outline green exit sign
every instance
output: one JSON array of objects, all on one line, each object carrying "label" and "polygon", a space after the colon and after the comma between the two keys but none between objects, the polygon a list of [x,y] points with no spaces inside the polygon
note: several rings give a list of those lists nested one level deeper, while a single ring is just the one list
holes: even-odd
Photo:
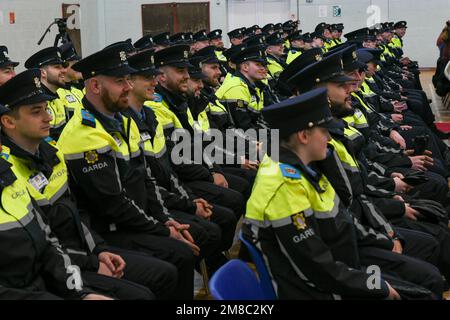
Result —
[{"label": "green exit sign", "polygon": [[338,5],[337,6],[333,6],[333,17],[341,17],[342,15],[342,7]]}]

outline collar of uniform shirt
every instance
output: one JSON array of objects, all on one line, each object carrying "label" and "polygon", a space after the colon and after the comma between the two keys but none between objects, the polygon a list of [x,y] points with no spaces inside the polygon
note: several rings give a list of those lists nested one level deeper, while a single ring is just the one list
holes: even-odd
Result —
[{"label": "collar of uniform shirt", "polygon": [[53,166],[60,162],[57,156],[56,157],[57,150],[53,147],[44,141],[41,142],[37,151],[34,155],[24,149],[18,145],[11,139],[2,132],[1,139],[2,143],[10,149],[10,153],[16,157],[30,161],[29,166],[33,169],[35,169],[43,173],[48,179],[51,175]]},{"label": "collar of uniform shirt", "polygon": [[107,132],[118,132],[123,133],[124,130],[123,125],[123,121],[122,117],[118,116],[121,113],[117,113],[113,116],[112,116],[99,112],[85,96],[82,101],[83,105],[102,125]]},{"label": "collar of uniform shirt", "polygon": [[181,94],[175,93],[171,91],[160,85],[157,85],[156,90],[156,92],[160,94],[163,98],[163,99],[169,106],[174,108],[180,111],[186,111],[184,110],[179,110],[179,106],[183,105],[184,102],[186,102],[186,97],[185,97]]},{"label": "collar of uniform shirt", "polygon": [[280,163],[284,163],[292,166],[300,170],[305,177],[314,187],[320,194],[324,192],[320,186],[319,182],[322,176],[322,174],[314,168],[314,163],[307,166],[303,164],[300,158],[293,152],[283,147],[280,147],[280,160],[279,158]]}]

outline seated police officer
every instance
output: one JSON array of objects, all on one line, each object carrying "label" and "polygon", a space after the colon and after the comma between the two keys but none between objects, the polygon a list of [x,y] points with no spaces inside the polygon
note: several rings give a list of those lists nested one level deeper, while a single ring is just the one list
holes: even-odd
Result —
[{"label": "seated police officer", "polygon": [[[179,132],[189,132],[190,138],[194,138],[194,131],[197,126],[186,97],[189,77],[188,67],[190,66],[188,58],[189,52],[187,46],[174,46],[155,53],[155,64],[161,70],[162,74],[158,76],[158,85],[156,89],[156,100],[146,102],[154,111],[163,127],[169,153],[172,153],[173,148],[180,142],[176,137],[175,130]],[[223,172],[221,166],[201,155],[198,161],[194,161],[190,158],[176,164],[171,158],[174,169],[182,181],[192,189],[195,194],[211,203],[231,209],[238,219],[245,210],[245,200],[243,195],[248,189],[248,183],[240,178]],[[203,117],[205,128],[209,128],[209,123],[206,117]]]},{"label": "seated police officer", "polygon": [[[109,298],[96,294],[83,283],[79,267],[73,263],[61,246],[58,239],[51,233],[51,229],[46,223],[39,207],[27,189],[27,182],[20,177],[17,168],[12,166],[7,160],[10,156],[7,147],[2,147],[2,152],[0,160],[0,186],[1,198],[0,221],[0,257],[0,299],[24,299],[41,300],[67,299],[104,300]],[[32,76],[31,85],[13,87],[17,94],[12,101],[4,98],[5,89],[0,92],[1,100],[7,101],[7,107],[0,104],[0,116],[11,114],[17,103],[22,103],[28,106],[41,103],[52,97],[47,95],[38,87],[39,83]],[[41,114],[47,114],[44,103]],[[28,115],[32,115],[31,110],[26,110]],[[47,132],[49,127],[47,122]]]},{"label": "seated police officer", "polygon": [[26,69],[37,68],[41,70],[41,76],[43,89],[50,95],[56,96],[56,97],[48,102],[48,111],[52,114],[51,129],[50,134],[53,139],[57,140],[68,120],[68,116],[64,99],[58,98],[57,89],[66,87],[65,76],[67,64],[62,60],[61,53],[58,47],[49,47],[39,51],[34,54],[25,62]]},{"label": "seated police officer", "polygon": [[144,252],[175,265],[178,270],[178,281],[173,298],[193,298],[193,281],[194,253],[198,254],[199,250],[188,231],[189,226],[179,224],[163,212],[152,211],[150,205],[150,193],[153,187],[145,166],[144,156],[140,149],[140,134],[134,120],[119,114],[128,108],[128,95],[131,88],[128,75],[136,71],[129,67],[126,54],[128,44],[120,43],[109,47],[81,60],[73,66],[74,70],[82,72],[86,87],[86,95],[83,101],[83,109],[77,110],[61,135],[58,145],[65,157],[70,175],[73,190],[80,208],[88,214],[93,228],[110,244],[123,248]]},{"label": "seated police officer", "polygon": [[8,50],[6,46],[0,46],[0,86],[1,86],[10,79],[16,75],[15,71],[15,67],[16,67],[20,64],[17,62],[15,62],[10,59],[8,54]]},{"label": "seated police officer", "polygon": [[[393,229],[387,218],[395,217],[399,218],[411,209],[402,202],[395,199],[396,194],[394,188],[397,181],[376,175],[367,167],[365,159],[358,154],[359,145],[364,145],[365,140],[356,129],[348,126],[340,130],[334,129],[330,131],[332,137],[328,147],[336,152],[327,156],[327,160],[320,163],[320,171],[325,174],[340,198],[362,225],[376,230],[387,241],[369,243],[362,241],[358,241],[359,256],[362,266],[378,265],[384,273],[393,274],[406,280],[418,284],[431,290],[439,296],[442,290],[442,277],[436,267],[421,260],[437,264],[439,249],[438,241],[427,234],[405,230]],[[302,93],[320,87],[327,87],[330,104],[330,110],[335,118],[343,119],[347,122],[353,113],[348,90],[350,77],[344,75],[342,67],[342,53],[346,57],[343,65],[350,69],[350,63],[356,67],[361,65],[355,53],[355,48],[351,48],[335,53],[319,61],[315,62],[295,75],[292,80]],[[355,113],[355,123],[360,115]],[[392,184],[392,191],[388,191]]]},{"label": "seated police officer", "polygon": [[267,65],[266,54],[263,46],[255,46],[246,48],[232,56],[231,61],[236,64],[236,72],[225,80],[220,88],[217,90],[216,95],[220,101],[229,109],[234,122],[235,127],[243,130],[264,128],[266,127],[261,112],[264,106],[264,92],[257,85],[258,82],[267,78],[266,63]]},{"label": "seated police officer", "polygon": [[[93,288],[97,282],[103,287],[113,286],[117,292],[116,298],[125,299],[140,298],[127,292],[127,286],[135,286],[129,282],[108,278],[110,277],[132,281],[146,286],[156,294],[158,298],[170,298],[176,283],[176,268],[170,264],[144,254],[109,247],[96,233],[91,231],[81,220],[77,206],[68,186],[68,174],[63,154],[43,138],[48,138],[48,126],[52,116],[45,112],[38,113],[40,106],[45,111],[46,101],[36,103],[30,108],[22,102],[11,104],[15,100],[28,94],[33,90],[41,90],[42,86],[36,81],[40,75],[38,68],[24,72],[5,84],[0,91],[0,101],[10,106],[11,112],[2,116],[4,124],[1,134],[4,147],[2,152],[7,156],[7,160],[13,165],[17,174],[26,181],[30,193],[43,211],[50,226],[74,262],[78,265]],[[36,112],[36,116],[40,121],[33,121],[28,109]],[[152,297],[147,292],[142,296]],[[37,127],[44,127],[40,132]]]},{"label": "seated police officer", "polygon": [[78,61],[82,59],[77,53],[74,46],[71,42],[69,42],[59,47],[61,54],[62,59],[66,62],[65,79],[66,87],[60,87],[57,91],[58,96],[64,101],[66,107],[69,120],[73,114],[75,109],[83,106],[81,102],[84,95],[83,91],[84,89],[84,82],[81,73],[76,71],[72,69],[72,66]]},{"label": "seated police officer", "polygon": [[330,138],[327,128],[335,126],[329,108],[326,89],[318,89],[265,109],[264,114],[272,129],[279,129],[281,144],[278,163],[277,155],[266,155],[260,166],[253,191],[248,203],[244,228],[245,236],[253,241],[264,254],[277,289],[277,294],[280,299],[331,299],[341,296],[349,298],[388,298],[398,299],[400,295],[386,282],[381,279],[379,287],[370,290],[367,286],[369,275],[358,269],[356,260],[351,266],[335,259],[328,243],[328,237],[339,238],[340,247],[347,247],[347,254],[353,258],[357,253],[354,243],[355,230],[349,213],[340,203],[339,198],[325,176],[312,168],[312,162],[325,159],[327,152],[327,145]]},{"label": "seated police officer", "polygon": [[129,57],[130,66],[138,71],[131,75],[132,88],[129,95],[129,101],[130,109],[121,112],[135,120],[140,133],[143,151],[147,160],[146,165],[154,178],[156,195],[157,195],[161,206],[178,220],[189,224],[191,232],[195,241],[200,248],[201,257],[205,257],[207,263],[213,271],[222,264],[212,264],[210,257],[230,248],[233,240],[236,223],[235,219],[226,219],[226,215],[233,218],[233,213],[228,209],[210,204],[205,200],[194,195],[190,189],[182,183],[172,168],[170,160],[170,155],[167,149],[163,127],[158,121],[154,112],[151,108],[143,106],[145,102],[154,99],[154,93],[157,83],[156,76],[161,73],[154,66],[154,51],[144,51]]}]

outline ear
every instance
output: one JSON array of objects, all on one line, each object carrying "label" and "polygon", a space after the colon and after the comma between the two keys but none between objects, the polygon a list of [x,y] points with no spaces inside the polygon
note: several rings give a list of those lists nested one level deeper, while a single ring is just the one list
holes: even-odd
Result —
[{"label": "ear", "polygon": [[102,86],[98,78],[94,77],[89,80],[89,86],[92,92],[97,95],[100,94],[100,93]]},{"label": "ear", "polygon": [[15,119],[12,116],[8,115],[2,115],[0,119],[1,126],[2,128],[11,129],[15,129],[16,125],[15,123]]},{"label": "ear", "polygon": [[163,70],[161,74],[157,76],[157,79],[159,83],[163,83],[166,82],[167,78],[166,74]]},{"label": "ear", "polygon": [[41,69],[41,78],[45,80],[47,79],[47,72],[45,68],[41,68],[40,71]]},{"label": "ear", "polygon": [[297,141],[298,141],[303,145],[307,144],[309,141],[309,135],[306,130],[302,130],[302,131],[297,132],[296,137]]}]

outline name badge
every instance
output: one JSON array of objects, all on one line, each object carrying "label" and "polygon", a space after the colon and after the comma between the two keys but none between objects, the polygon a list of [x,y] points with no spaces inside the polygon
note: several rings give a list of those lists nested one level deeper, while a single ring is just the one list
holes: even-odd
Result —
[{"label": "name badge", "polygon": [[73,103],[77,101],[74,96],[69,94],[70,95],[66,95],[66,99],[69,103]]},{"label": "name badge", "polygon": [[45,176],[42,172],[40,172],[35,175],[31,177],[28,181],[36,190],[40,192],[41,190],[49,184],[49,182]]},{"label": "name badge", "polygon": [[151,136],[148,132],[145,132],[141,133],[141,141],[145,142],[146,141],[151,140]]}]

